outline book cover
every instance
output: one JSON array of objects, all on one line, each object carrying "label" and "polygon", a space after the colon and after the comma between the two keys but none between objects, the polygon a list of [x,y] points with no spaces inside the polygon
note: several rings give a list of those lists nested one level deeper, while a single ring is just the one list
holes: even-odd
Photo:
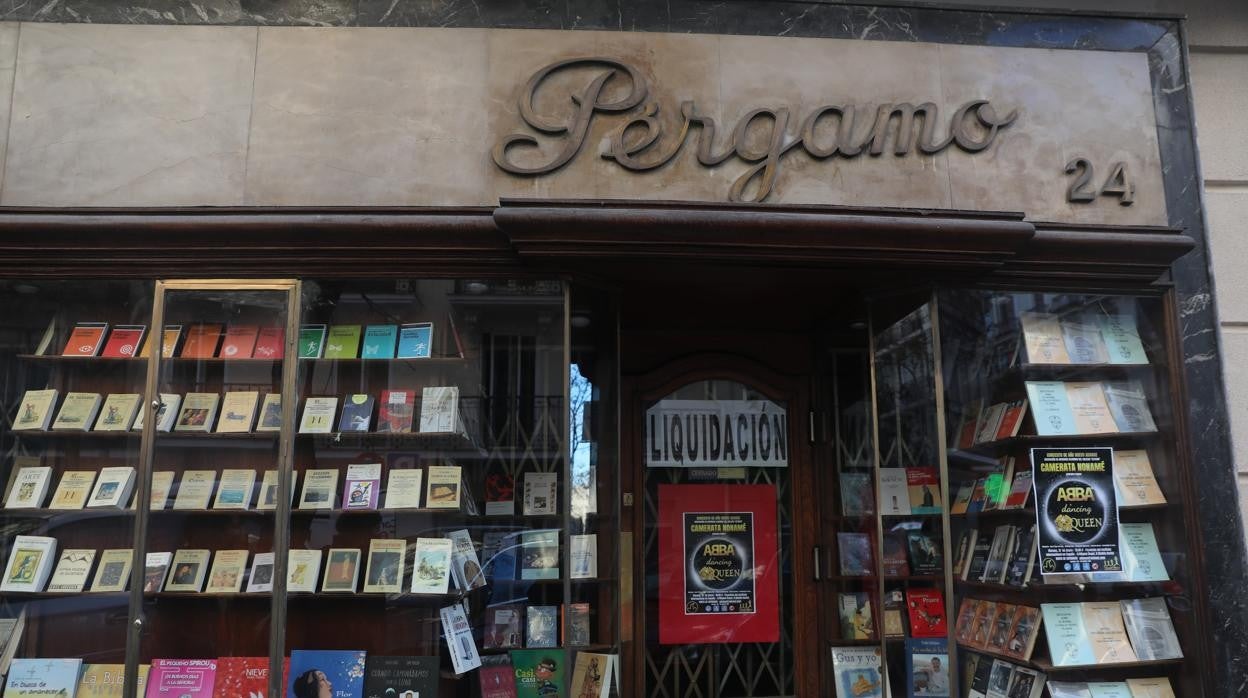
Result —
[{"label": "book cover", "polygon": [[476,647],[472,627],[468,620],[465,605],[457,603],[441,608],[439,612],[443,633],[452,661],[452,670],[457,674],[463,674],[481,665],[481,660]]},{"label": "book cover", "polygon": [[957,545],[953,552],[955,557],[952,571],[954,576],[964,580],[978,536],[978,530],[972,527],[967,527],[960,532]]},{"label": "book cover", "polygon": [[60,410],[52,424],[52,430],[87,431],[95,421],[102,402],[102,397],[99,393],[71,392],[66,394]]},{"label": "book cover", "polygon": [[249,550],[218,550],[214,553],[211,568],[207,577],[206,593],[237,593],[241,591],[249,554]]},{"label": "book cover", "polygon": [[304,650],[296,649],[291,651],[287,698],[324,698],[327,690],[330,698],[363,698],[364,680],[366,673],[366,652],[358,650]]},{"label": "book cover", "polygon": [[998,509],[1004,502],[1007,495],[1006,489],[1005,472],[992,472],[982,478],[983,498],[981,511],[990,511]]},{"label": "book cover", "polygon": [[342,503],[342,509],[376,509],[379,501],[379,493],[381,478],[381,463],[366,463],[364,464],[349,464],[347,468]]},{"label": "book cover", "polygon": [[404,574],[404,563],[407,547],[404,539],[371,539],[369,546],[363,591],[367,593],[401,593]]},{"label": "book cover", "polygon": [[243,359],[252,357],[259,336],[259,326],[251,324],[237,325],[232,324],[227,326],[224,339],[220,347],[219,356],[228,359]]},{"label": "book cover", "polygon": [[1167,607],[1165,598],[1148,598],[1146,599],[1125,599],[1119,602],[1121,607],[1121,614],[1134,651],[1140,660],[1150,661],[1183,658],[1183,652],[1176,635]]},{"label": "book cover", "polygon": [[419,467],[410,469],[391,469],[388,474],[387,484],[384,503],[385,508],[420,508],[423,472]]},{"label": "book cover", "polygon": [[1176,695],[1167,677],[1156,677],[1154,678],[1139,678],[1127,679],[1126,682],[1133,698],[1175,698]]},{"label": "book cover", "polygon": [[906,469],[898,468],[881,468],[878,473],[880,492],[880,513],[884,515],[909,515],[911,511]]},{"label": "book cover", "polygon": [[227,391],[221,404],[221,415],[216,429],[217,433],[249,433],[254,423],[259,395],[258,391]]},{"label": "book cover", "polygon": [[993,630],[992,622],[995,617],[998,603],[981,600],[977,606],[970,628],[970,635],[967,645],[978,648],[987,648]]},{"label": "book cover", "polygon": [[527,580],[560,579],[559,560],[559,530],[534,530],[523,532],[521,536],[520,565],[520,579]]},{"label": "book cover", "polygon": [[586,534],[582,535],[574,534],[569,537],[570,545],[569,559],[571,579],[594,579],[598,576],[597,553],[597,534]]},{"label": "book cover", "polygon": [[83,591],[90,575],[97,552],[93,549],[67,549],[60,552],[55,569],[47,586],[47,592],[70,593],[77,593]]},{"label": "book cover", "polygon": [[269,393],[265,395],[259,411],[259,416],[256,424],[255,431],[260,432],[277,432],[281,430],[282,406],[280,393]]},{"label": "book cover", "polygon": [[1091,324],[1073,319],[1066,319],[1060,323],[1067,352],[1073,364],[1100,364],[1108,362],[1108,353],[1098,324]]},{"label": "book cover", "polygon": [[66,343],[62,352],[62,356],[94,357],[98,355],[102,347],[104,338],[109,327],[108,323],[83,322],[75,324]]},{"label": "book cover", "polygon": [[186,337],[179,355],[183,358],[214,358],[217,354],[217,347],[220,341],[222,332],[222,324],[193,324],[187,329]]},{"label": "book cover", "polygon": [[246,593],[271,592],[273,587],[275,559],[275,553],[271,552],[258,553],[253,557],[251,570],[246,589]]},{"label": "book cover", "polygon": [[517,698],[514,669],[508,654],[481,656],[482,666],[478,672],[478,676],[481,698]]},{"label": "book cover", "polygon": [[[263,474],[259,496],[255,507],[259,510],[275,510],[277,505],[279,483],[277,470],[266,470]],[[290,484],[290,499],[293,508],[295,499],[298,488],[299,481],[297,472],[292,472]]]},{"label": "book cover", "polygon": [[289,592],[315,592],[317,580],[319,576],[322,556],[322,550],[291,549],[288,555],[288,578],[287,587]]},{"label": "book cover", "polygon": [[1011,622],[1010,636],[1006,644],[1006,653],[1021,660],[1029,661],[1039,634],[1041,623],[1041,612],[1038,608],[1020,605],[1015,608],[1014,616]]},{"label": "book cover", "polygon": [[460,466],[448,465],[430,465],[427,470],[427,490],[425,500],[426,508],[449,509],[458,509],[460,505],[462,471]]},{"label": "book cover", "polygon": [[224,469],[221,474],[220,482],[213,505],[213,509],[233,509],[250,510],[257,471],[249,469]]},{"label": "book cover", "polygon": [[485,515],[490,516],[512,516],[515,512],[515,487],[514,478],[506,472],[496,470],[486,475],[485,488]]},{"label": "book cover", "polygon": [[[175,352],[177,348],[182,335],[183,329],[183,325],[166,325],[161,334],[161,338],[160,342],[162,358],[171,358],[175,356]],[[150,358],[152,354],[152,348],[155,341],[148,341],[142,345],[138,356],[146,358]]]},{"label": "book cover", "polygon": [[[124,698],[124,684],[125,664],[84,664],[76,693],[72,698]],[[147,681],[150,670],[150,664],[139,664],[138,669],[136,696],[145,696]]]},{"label": "book cover", "polygon": [[920,531],[910,531],[906,536],[907,548],[909,555],[911,575],[939,575],[943,573],[943,555],[941,547],[931,535]]},{"label": "book cover", "polygon": [[216,413],[220,397],[217,393],[206,393],[190,392],[185,395],[173,431],[202,432],[211,432],[215,421]]},{"label": "book cover", "polygon": [[586,647],[590,645],[591,634],[590,619],[590,604],[586,602],[564,604],[560,610],[567,613],[567,634],[564,644],[569,647]]},{"label": "book cover", "polygon": [[523,506],[522,511],[524,515],[552,515],[558,512],[558,474],[551,472],[528,472],[523,475]]},{"label": "book cover", "polygon": [[618,657],[614,655],[583,652],[577,652],[576,661],[573,669],[569,695],[576,698],[608,698],[613,681],[613,675],[617,669]]},{"label": "book cover", "polygon": [[18,469],[5,505],[6,509],[26,509],[41,508],[46,498],[51,478],[52,469],[48,466],[37,466],[35,467],[22,467]]},{"label": "book cover", "polygon": [[417,538],[414,553],[411,592],[418,594],[447,594],[449,585],[453,544],[449,538]]},{"label": "book cover", "polygon": [[357,587],[362,553],[360,549],[331,548],[328,553],[325,568],[321,591],[331,593],[339,592],[354,593]]},{"label": "book cover", "polygon": [[137,416],[142,396],[138,394],[129,394],[116,393],[108,395],[104,402],[94,425],[94,431],[126,431],[130,430]]},{"label": "book cover", "polygon": [[965,449],[974,446],[976,433],[979,422],[979,417],[982,411],[980,403],[973,403],[965,408],[962,417],[957,434],[956,444],[956,448]]},{"label": "book cover", "polygon": [[1045,683],[1046,675],[1037,671],[1016,665],[1014,669],[1014,676],[1006,698],[1041,698]]},{"label": "book cover", "polygon": [[431,386],[423,388],[421,396],[421,408],[419,428],[420,433],[453,433],[459,431],[459,415],[458,411],[459,397],[459,388],[455,386]]},{"label": "book cover", "polygon": [[1104,664],[1137,661],[1124,627],[1121,608],[1116,600],[1106,602],[1086,602],[1081,605],[1084,618],[1084,626],[1096,664]]},{"label": "book cover", "polygon": [[841,576],[869,576],[874,574],[873,557],[871,551],[871,540],[869,534],[854,532],[837,532],[839,568]]},{"label": "book cover", "polygon": [[839,476],[840,494],[843,516],[874,516],[874,499],[871,473],[866,472],[841,472]]},{"label": "book cover", "polygon": [[150,507],[151,511],[162,511],[167,507],[170,494],[173,486],[175,475],[174,471],[156,471],[152,476]]},{"label": "book cover", "polygon": [[950,698],[950,691],[948,646],[943,639],[907,639],[906,644],[907,696],[918,696]]},{"label": "book cover", "polygon": [[411,433],[413,425],[415,398],[414,392],[409,390],[383,390],[381,397],[381,401],[378,411],[378,419],[377,432],[382,433]]},{"label": "book cover", "polygon": [[369,325],[365,329],[361,354],[361,359],[394,359],[398,334],[398,327],[394,325]]},{"label": "book cover", "polygon": [[1017,608],[1014,604],[998,603],[993,617],[989,627],[989,636],[986,647],[987,650],[998,654],[1006,654],[1006,648],[1010,639],[1009,635]]},{"label": "book cover", "polygon": [[946,636],[947,628],[943,593],[937,589],[907,589],[905,593],[912,637],[919,638],[942,638]]},{"label": "book cover", "polygon": [[216,479],[216,472],[211,470],[188,470],[183,472],[178,484],[173,506],[174,510],[197,510],[208,509]]},{"label": "book cover", "polygon": [[531,605],[526,608],[525,617],[526,622],[525,643],[526,648],[556,648],[559,644],[559,610],[557,606],[547,605]]},{"label": "book cover", "polygon": [[[159,393],[160,404],[155,420],[157,432],[171,432],[175,425],[176,418],[179,414],[182,398],[181,394]],[[146,405],[140,404],[139,411],[132,429],[136,431],[143,431]]]},{"label": "book cover", "polygon": [[375,399],[369,394],[352,394],[344,397],[343,408],[339,421],[339,432],[366,432],[370,431]]},{"label": "book cover", "polygon": [[1012,483],[1005,500],[1004,509],[1020,509],[1025,508],[1029,500],[1032,489],[1032,471],[1029,469],[1023,469],[1016,472]]},{"label": "book cover", "polygon": [[963,597],[961,600],[955,622],[954,631],[955,640],[960,644],[968,644],[972,629],[972,625],[976,612],[979,601],[968,597]]},{"label": "book cover", "polygon": [[1109,382],[1105,387],[1105,395],[1114,423],[1121,432],[1156,432],[1157,428],[1150,411],[1145,390],[1139,380]]},{"label": "book cover", "polygon": [[883,557],[882,561],[883,573],[885,577],[908,577],[911,573],[907,549],[906,533],[897,531],[887,531],[883,537]]},{"label": "book cover", "polygon": [[[269,689],[269,659],[265,657],[219,657],[212,698],[265,698]],[[283,659],[283,684],[289,679],[289,659]]]},{"label": "book cover", "polygon": [[324,348],[327,326],[322,324],[314,324],[301,326],[298,341],[298,359],[321,359]]},{"label": "book cover", "polygon": [[133,549],[106,549],[100,553],[98,566],[90,588],[92,592],[119,592],[126,591],[130,577],[133,554]]},{"label": "book cover", "polygon": [[333,509],[337,491],[338,469],[310,469],[304,472],[302,493],[299,500],[299,509]]},{"label": "book cover", "polygon": [[207,572],[211,551],[204,549],[180,549],[175,552],[170,568],[169,575],[165,585],[165,590],[172,592],[191,592],[198,593],[202,591]]},{"label": "book cover", "polygon": [[901,590],[895,589],[887,592],[884,597],[883,620],[883,630],[885,637],[894,638],[899,638],[906,636],[906,630],[904,618],[905,610],[904,596]]},{"label": "book cover", "polygon": [[849,696],[855,698],[883,698],[883,682],[881,674],[881,656],[879,647],[831,647],[835,685],[839,696]]},{"label": "book cover", "polygon": [[1031,364],[1069,364],[1071,361],[1067,351],[1060,321],[1056,316],[1036,313],[1023,313],[1020,317],[1024,338],[1027,362]]},{"label": "book cover", "polygon": [[546,649],[544,650],[513,650],[509,653],[514,672],[517,698],[561,698],[565,697],[565,655],[561,651]]},{"label": "book cover", "polygon": [[1068,402],[1075,421],[1076,434],[1093,434],[1114,433],[1119,431],[1111,415],[1102,384],[1094,381],[1066,382],[1065,385]]},{"label": "book cover", "polygon": [[1125,682],[1089,682],[1087,685],[1092,698],[1133,698],[1130,690]]},{"label": "book cover", "polygon": [[285,340],[285,329],[280,326],[267,326],[259,329],[253,352],[253,358],[277,360],[284,358]]},{"label": "book cover", "polygon": [[54,389],[29,390],[24,393],[19,405],[19,409],[11,427],[11,431],[47,430],[51,423],[54,407],[58,398],[58,391]]},{"label": "book cover", "polygon": [[1006,403],[995,403],[982,412],[976,427],[975,443],[980,444],[994,441],[1007,407]]},{"label": "book cover", "polygon": [[969,562],[963,571],[963,580],[981,582],[989,557],[994,537],[989,535],[986,530],[979,533],[974,541]]},{"label": "book cover", "polygon": [[1155,478],[1147,452],[1143,450],[1116,450],[1114,454],[1114,479],[1120,507],[1157,505],[1166,503],[1166,499]]},{"label": "book cover", "polygon": [[1152,523],[1119,523],[1119,529],[1124,576],[1127,581],[1136,582],[1165,581],[1170,579],[1165,565],[1160,553]]},{"label": "book cover", "polygon": [[150,552],[145,555],[144,582],[143,593],[154,593],[162,591],[169,567],[172,562],[173,553],[168,552]]},{"label": "book cover", "polygon": [[1084,625],[1084,619],[1080,603],[1047,603],[1041,605],[1044,629],[1051,663],[1055,666],[1074,666],[1096,664],[1096,659]]},{"label": "book cover", "polygon": [[430,358],[431,354],[433,325],[427,321],[423,323],[409,323],[400,325],[398,333],[397,358],[404,359],[415,359]]},{"label": "book cover", "polygon": [[955,497],[950,506],[950,514],[955,516],[967,513],[971,499],[975,489],[975,481],[962,482],[956,492]]},{"label": "book cover", "polygon": [[13,538],[3,580],[0,584],[0,591],[27,592],[38,592],[43,590],[56,559],[57,543],[55,538],[35,536],[18,535]]},{"label": "book cover", "polygon": [[1037,556],[1038,544],[1035,523],[1028,526],[1016,528],[1016,541],[1012,548],[1013,554],[1008,564],[1004,582],[1011,586],[1020,587],[1024,586],[1030,582],[1035,567],[1034,562]]},{"label": "book cover", "polygon": [[1007,404],[1001,418],[998,430],[992,439],[997,440],[1002,440],[1016,436],[1019,432],[1026,415],[1028,404],[1026,400],[1017,400]]},{"label": "book cover", "polygon": [[1032,418],[1037,434],[1044,436],[1055,436],[1074,435],[1079,433],[1067,397],[1065,384],[1060,381],[1027,381],[1025,384]]},{"label": "book cover", "polygon": [[330,327],[328,333],[322,358],[329,359],[353,359],[358,358],[361,335],[361,325],[335,325]]},{"label": "book cover", "polygon": [[1008,698],[1006,692],[1012,679],[1014,665],[1004,660],[993,658],[991,662],[991,668],[989,672],[988,685],[986,694],[987,698]]},{"label": "book cover", "polygon": [[337,412],[338,397],[308,397],[305,401],[303,414],[298,429],[298,433],[325,434],[331,433],[334,423],[334,418]]},{"label": "book cover", "polygon": [[73,698],[77,689],[82,668],[82,659],[17,658],[12,661],[6,681],[4,695],[8,698]]},{"label": "book cover", "polygon": [[363,698],[437,698],[438,693],[440,658],[436,656],[385,656],[369,654],[366,661]]},{"label": "book cover", "polygon": [[995,528],[987,559],[979,581],[997,584],[1003,583],[1009,559],[1010,548],[1015,534],[1015,527],[1011,525],[1002,525]]},{"label": "book cover", "polygon": [[485,612],[486,621],[483,633],[483,647],[487,649],[502,649],[519,648],[523,646],[523,607],[518,605],[502,605],[487,608]]},{"label": "book cover", "polygon": [[838,605],[841,630],[841,638],[847,640],[868,640],[875,639],[876,633],[870,594],[866,592],[838,593]]},{"label": "book cover", "polygon": [[1107,349],[1108,361],[1113,364],[1143,365],[1148,363],[1147,355],[1142,344],[1135,317],[1129,314],[1104,314],[1099,317],[1099,328]]},{"label": "book cover", "polygon": [[486,580],[481,568],[480,561],[477,555],[474,543],[467,529],[449,532],[448,537],[452,542],[453,546],[452,565],[452,577],[458,589],[463,590],[479,588],[486,585]]}]

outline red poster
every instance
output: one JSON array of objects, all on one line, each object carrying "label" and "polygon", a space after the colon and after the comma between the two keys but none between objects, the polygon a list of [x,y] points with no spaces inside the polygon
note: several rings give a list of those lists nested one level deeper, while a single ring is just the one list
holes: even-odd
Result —
[{"label": "red poster", "polygon": [[661,644],[699,644],[779,641],[777,506],[775,487],[768,485],[660,485],[659,490],[659,638]]}]

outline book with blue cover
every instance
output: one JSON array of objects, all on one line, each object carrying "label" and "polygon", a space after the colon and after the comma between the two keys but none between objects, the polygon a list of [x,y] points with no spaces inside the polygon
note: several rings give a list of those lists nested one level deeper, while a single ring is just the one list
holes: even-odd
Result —
[{"label": "book with blue cover", "polygon": [[399,327],[395,325],[370,325],[365,328],[360,358],[365,359],[394,359]]},{"label": "book with blue cover", "polygon": [[367,394],[352,394],[345,396],[338,431],[343,432],[370,432],[372,414],[374,410],[375,398]]},{"label": "book with blue cover", "polygon": [[304,698],[320,696],[318,689],[321,676],[328,683],[332,698],[363,698],[364,680],[366,669],[366,652],[353,650],[292,650],[290,658],[289,676],[286,686],[287,698]]},{"label": "book with blue cover", "polygon": [[16,698],[54,698],[60,696],[71,698],[76,692],[82,667],[82,660],[78,658],[70,659],[20,658],[12,660],[6,682],[4,696]]},{"label": "book with blue cover", "polygon": [[918,696],[950,698],[948,644],[946,639],[926,638],[906,639],[906,651],[908,696]]},{"label": "book with blue cover", "polygon": [[431,355],[433,324],[429,322],[404,324],[400,326],[397,354],[397,358],[405,359],[420,358],[429,358]]}]

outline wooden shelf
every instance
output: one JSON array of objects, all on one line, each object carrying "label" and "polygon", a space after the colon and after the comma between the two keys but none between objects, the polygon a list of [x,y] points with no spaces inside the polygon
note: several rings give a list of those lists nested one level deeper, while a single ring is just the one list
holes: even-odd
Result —
[{"label": "wooden shelf", "polygon": [[[298,362],[316,365],[333,365],[356,366],[364,364],[387,366],[399,365],[440,364],[464,363],[467,359],[462,356],[433,356],[426,358],[400,358],[378,359],[347,358],[337,359],[315,358],[297,358]],[[126,364],[145,366],[148,361],[147,357],[96,357],[22,354],[17,356],[19,360],[36,363],[81,365]],[[206,365],[279,365],[284,359],[278,358],[247,357],[243,358],[211,357],[196,358],[195,357],[163,357],[160,364],[177,366]]]},{"label": "wooden shelf", "polygon": [[1036,512],[1033,507],[1025,507],[1027,508],[1009,509],[997,509],[986,511],[982,511],[970,512],[962,514],[951,514],[950,519],[997,518],[1018,517],[1035,518]]},{"label": "wooden shelf", "polygon": [[1185,659],[1152,660],[1078,665],[1053,665],[1048,659],[1034,658],[1030,660],[1022,660],[1017,657],[961,643],[957,643],[960,649],[1000,659],[1037,670],[1047,674],[1077,672],[1111,672],[1117,670],[1151,668],[1163,668],[1181,665]]},{"label": "wooden shelf", "polygon": [[92,520],[106,518],[132,518],[136,511],[132,509],[110,508],[55,509],[39,508],[31,508],[29,509],[6,509],[0,510],[0,519],[27,519],[51,521],[58,519],[64,519],[76,521]]},{"label": "wooden shelf", "polygon": [[1160,435],[1160,431],[1148,432],[1118,432],[1098,434],[1054,435],[1036,435],[1032,434],[1020,435],[996,441],[981,443],[963,449],[954,448],[948,449],[948,455],[952,458],[980,462],[985,455],[999,453],[1022,447],[1043,447],[1050,444],[1084,446],[1094,446],[1102,442],[1137,441],[1155,439]]},{"label": "wooden shelf", "polygon": [[1048,583],[1030,583],[1022,587],[999,583],[964,580],[955,580],[955,587],[997,592],[1016,593],[1050,592],[1085,593],[1093,590],[1119,594],[1144,593],[1155,594],[1159,591],[1158,587],[1174,584],[1173,580],[1132,582],[1128,581],[1069,583],[1052,584]]},{"label": "wooden shelf", "polygon": [[374,359],[352,358],[329,359],[325,358],[310,359],[312,358],[298,359],[302,363],[317,365],[354,366],[370,365],[383,366],[392,366],[399,365],[413,367],[419,365],[436,365],[459,364],[465,363],[467,359],[462,356],[433,356],[425,358],[378,358]]},{"label": "wooden shelf", "polygon": [[480,448],[465,434],[456,432],[438,433],[411,432],[407,433],[375,432],[333,432],[316,434],[300,433],[295,434],[297,441],[312,442],[316,447],[357,449],[362,447],[374,448],[392,445],[396,447],[417,448],[436,450],[469,452],[471,455],[484,456],[484,450]]}]

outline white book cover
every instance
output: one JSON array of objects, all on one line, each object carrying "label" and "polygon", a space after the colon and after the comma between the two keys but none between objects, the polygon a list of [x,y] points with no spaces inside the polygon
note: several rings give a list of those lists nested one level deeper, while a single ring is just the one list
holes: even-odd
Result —
[{"label": "white book cover", "polygon": [[173,506],[174,510],[197,510],[208,509],[211,499],[216,479],[216,472],[212,470],[188,470],[183,472],[178,484]]},{"label": "white book cover", "polygon": [[384,504],[384,508],[400,509],[405,508],[419,508],[420,506],[423,471],[417,467],[410,469],[393,469],[389,471]]},{"label": "white book cover", "polygon": [[1091,324],[1069,319],[1065,319],[1060,322],[1067,352],[1072,364],[1097,364],[1108,363],[1108,352],[1102,336],[1099,324]]},{"label": "white book cover", "polygon": [[52,430],[79,431],[87,431],[94,423],[102,403],[102,396],[98,393],[71,392],[66,395],[55,420],[52,424]]},{"label": "white book cover", "polygon": [[355,509],[365,509],[376,508],[376,502],[380,499],[377,495],[377,490],[380,486],[382,465],[378,463],[364,463],[362,464],[349,464],[347,468],[344,489],[344,508]]},{"label": "white book cover", "polygon": [[310,469],[305,472],[302,493],[299,500],[299,509],[333,509],[337,491],[338,469]]},{"label": "white book cover", "polygon": [[169,496],[172,489],[175,476],[174,471],[156,471],[152,477],[152,482],[150,504],[151,511],[160,511],[165,509],[168,505]]},{"label": "white book cover", "polygon": [[448,590],[453,546],[452,540],[444,538],[417,538],[415,546],[411,592],[418,594],[446,594]]},{"label": "white book cover", "polygon": [[63,474],[48,506],[49,509],[64,510],[72,510],[81,509],[85,506],[92,491],[94,482],[97,474],[95,471],[68,471]]},{"label": "white book cover", "polygon": [[[156,428],[157,432],[171,432],[173,428],[180,409],[182,398],[181,394],[167,393],[160,393],[160,407],[157,413]],[[141,404],[135,421],[131,430],[139,431],[143,430],[147,405]]]},{"label": "white book cover", "polygon": [[36,467],[22,467],[18,471],[5,506],[9,509],[29,509],[42,507],[50,485],[52,467],[46,466]]},{"label": "white book cover", "polygon": [[202,591],[211,555],[211,551],[204,549],[180,549],[175,552],[165,585],[165,591],[174,592],[189,592],[198,593]]},{"label": "white book cover", "polygon": [[258,553],[254,556],[246,590],[249,593],[271,592],[273,588],[275,557],[273,552]]},{"label": "white book cover", "polygon": [[222,471],[213,509],[250,509],[252,500],[256,476],[256,471],[249,469],[226,469]]},{"label": "white book cover", "polygon": [[426,508],[449,509],[456,509],[460,507],[462,471],[460,466],[442,466],[430,465],[427,472]]},{"label": "white book cover", "polygon": [[338,397],[309,397],[305,402],[303,414],[299,426],[299,433],[316,434],[324,434],[331,433],[337,409]]},{"label": "white book cover", "polygon": [[880,468],[879,473],[879,512],[884,515],[910,515],[910,503],[907,476],[905,468]]},{"label": "white book cover", "polygon": [[125,508],[129,503],[133,489],[135,476],[135,469],[130,466],[114,466],[101,469],[90,498],[86,504],[86,508]]},{"label": "white book cover", "polygon": [[289,551],[288,562],[288,592],[315,592],[320,569],[322,550],[304,550],[296,549]]},{"label": "white book cover", "polygon": [[1156,432],[1157,428],[1149,407],[1147,397],[1142,384],[1138,380],[1107,382],[1104,393],[1115,423],[1121,432]]},{"label": "white book cover", "polygon": [[189,432],[211,432],[214,424],[220,397],[217,393],[206,393],[190,392],[185,395],[174,426],[174,431]]},{"label": "white book cover", "polygon": [[405,569],[406,541],[402,539],[374,539],[370,541],[363,591],[367,593],[401,593]]},{"label": "white book cover", "polygon": [[569,561],[571,570],[570,575],[572,579],[594,579],[598,577],[597,560],[597,534],[587,534],[585,535],[571,535]]},{"label": "white book cover", "polygon": [[126,590],[130,576],[133,554],[132,549],[108,549],[101,552],[98,565],[91,587],[92,592],[120,592]]},{"label": "white book cover", "polygon": [[216,428],[217,433],[250,433],[254,422],[259,398],[259,391],[245,391],[241,392],[226,392],[221,407],[221,415]]},{"label": "white book cover", "polygon": [[[277,470],[266,470],[263,475],[259,494],[256,505],[256,510],[275,510],[278,502],[277,494],[279,485],[278,474]],[[291,505],[295,505],[299,482],[297,471],[291,473],[290,495]]]},{"label": "white book cover", "polygon": [[140,394],[130,394],[114,393],[107,396],[96,420],[94,426],[94,431],[129,431],[134,423],[142,398]]},{"label": "white book cover", "polygon": [[207,580],[206,593],[240,593],[249,555],[249,550],[219,550],[214,553],[212,565]]},{"label": "white book cover", "polygon": [[91,572],[96,554],[95,549],[67,549],[60,552],[54,572],[47,586],[47,592],[77,593],[83,591]]},{"label": "white book cover", "polygon": [[455,386],[442,386],[440,387],[425,387],[422,392],[419,431],[423,433],[452,433],[458,431],[459,418],[458,413],[459,389]]},{"label": "white book cover", "polygon": [[1146,599],[1126,599],[1120,601],[1123,619],[1133,649],[1139,660],[1150,661],[1183,658],[1183,653],[1174,630],[1167,607],[1165,598],[1148,598]]},{"label": "white book cover", "polygon": [[56,539],[48,537],[18,535],[13,540],[10,553],[3,580],[0,584],[0,591],[27,592],[38,592],[43,590],[56,560],[57,543]]},{"label": "white book cover", "polygon": [[463,674],[481,666],[482,662],[478,653],[472,631],[472,627],[468,620],[463,606],[459,603],[440,609],[440,614],[444,636],[451,655],[453,670],[456,674]]},{"label": "white book cover", "polygon": [[20,658],[13,661],[8,675],[4,694],[9,698],[62,697],[72,698],[78,688],[83,668],[83,658],[62,658],[58,659],[38,658]]},{"label": "white book cover", "polygon": [[522,514],[527,515],[552,515],[558,513],[558,491],[557,474],[552,472],[530,472],[524,474],[523,489],[523,505]]},{"label": "white book cover", "polygon": [[450,532],[448,536],[452,543],[452,577],[458,589],[463,590],[475,589],[486,585],[486,579],[482,571],[479,559],[476,552],[475,545],[468,530],[463,529]]},{"label": "white book cover", "polygon": [[54,389],[30,390],[25,392],[19,405],[18,411],[11,428],[12,431],[38,430],[47,430],[50,426],[58,396],[58,391]]}]

